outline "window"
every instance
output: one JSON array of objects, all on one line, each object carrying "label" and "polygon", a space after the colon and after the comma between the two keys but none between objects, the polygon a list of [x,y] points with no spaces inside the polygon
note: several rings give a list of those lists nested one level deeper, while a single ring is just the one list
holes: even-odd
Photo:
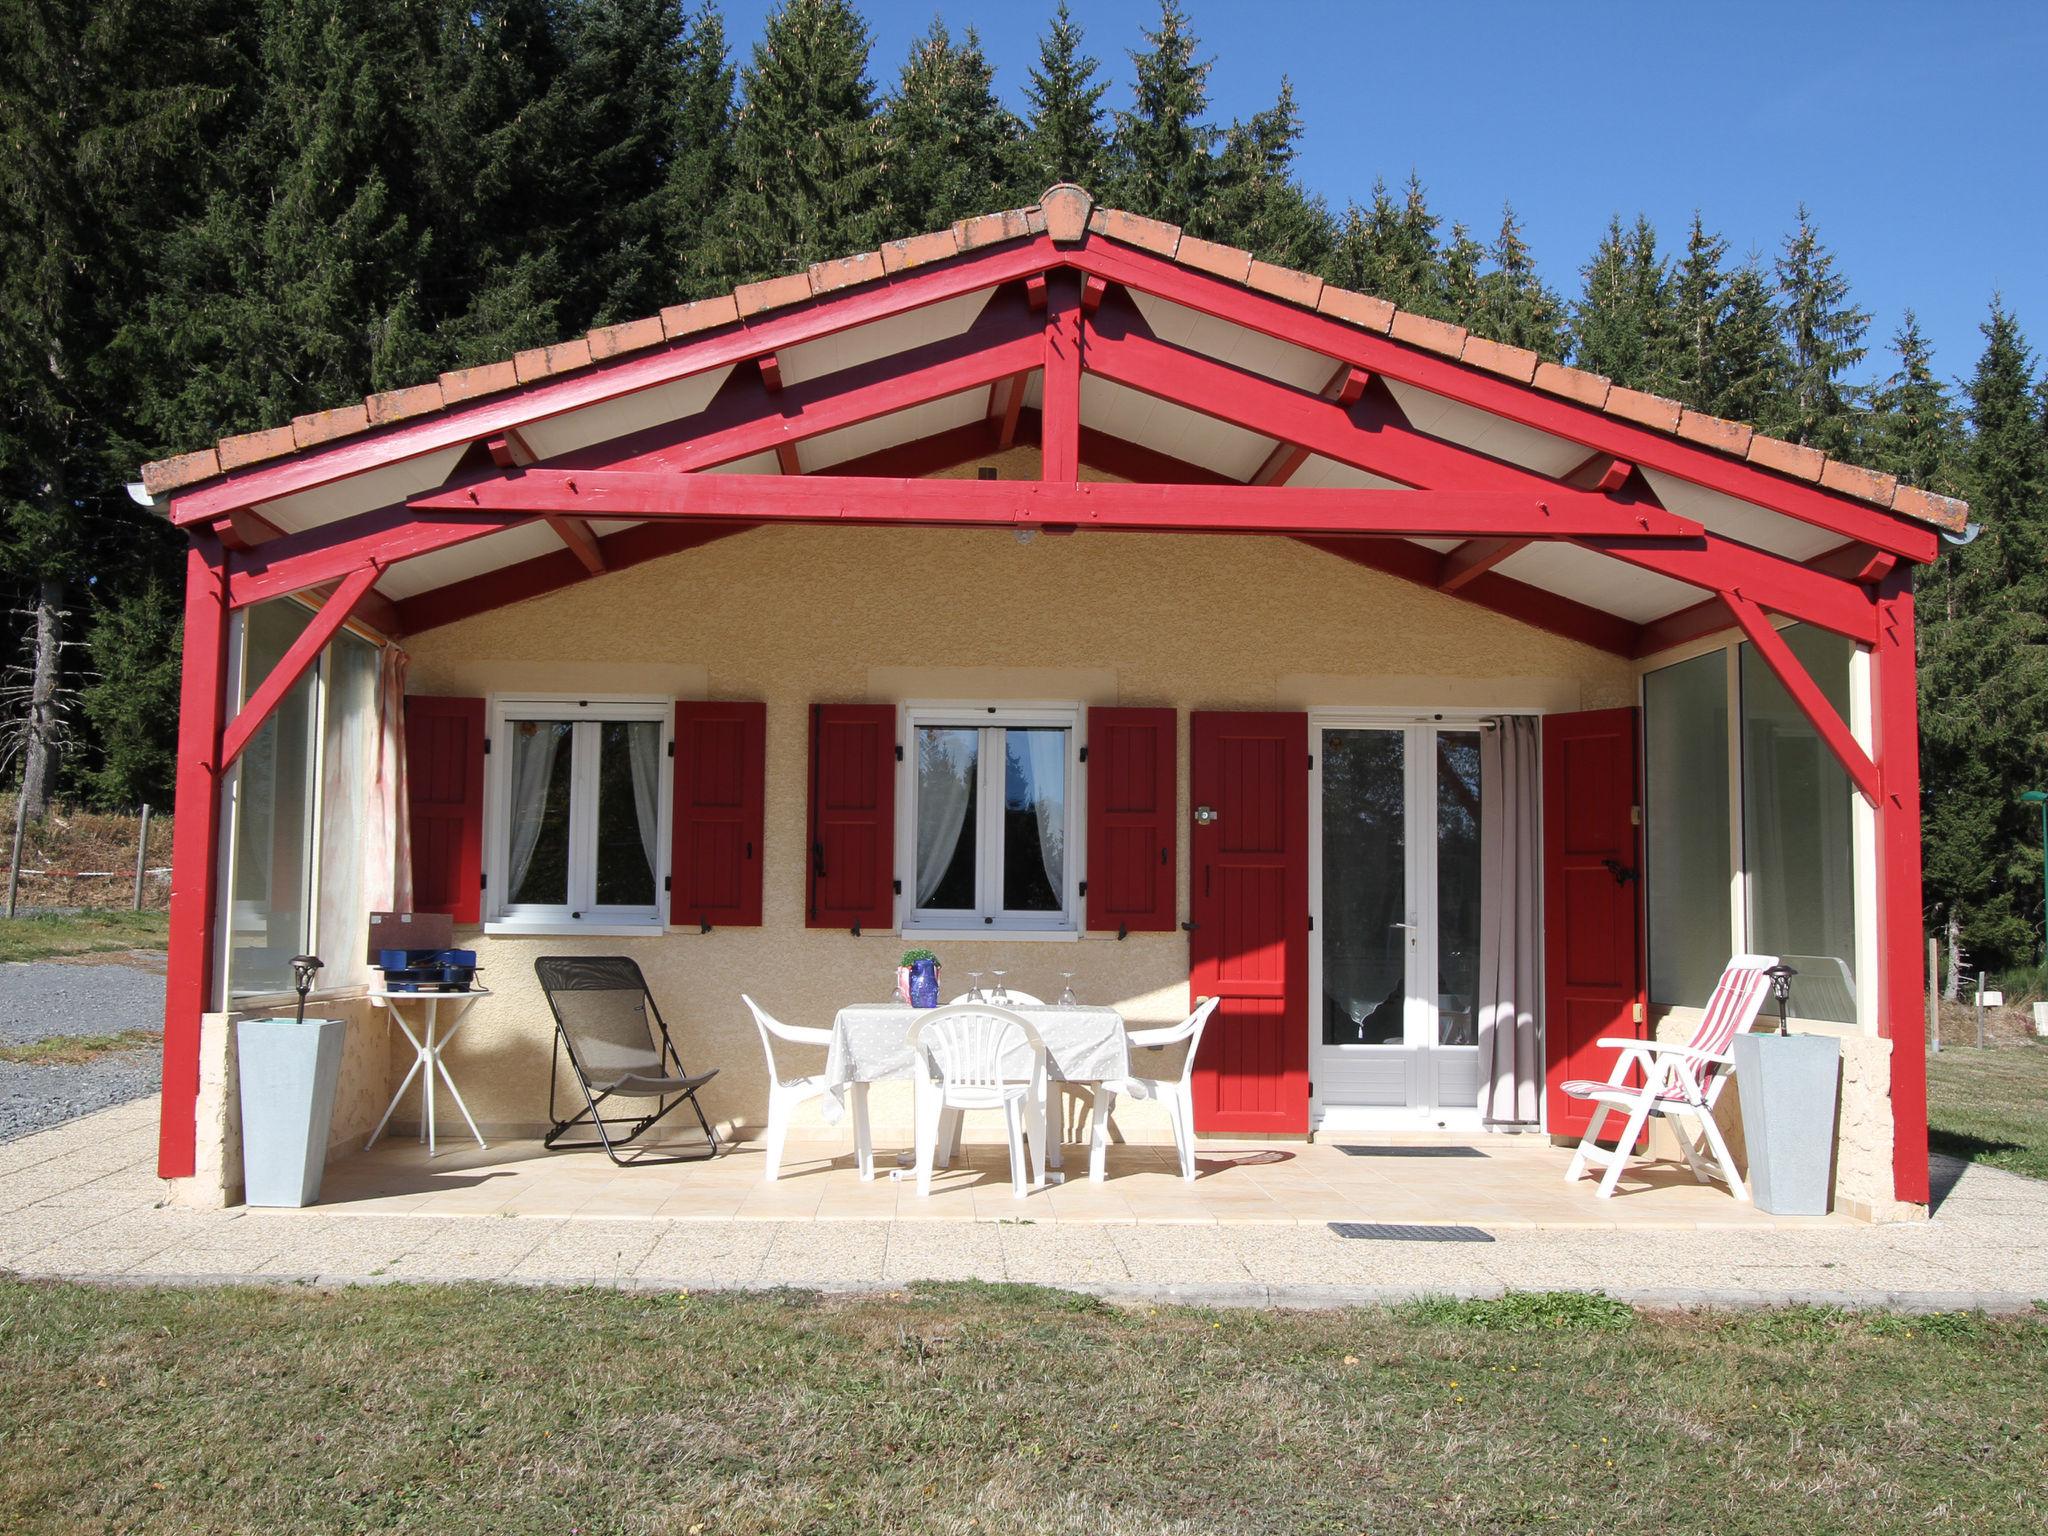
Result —
[{"label": "window", "polygon": [[1062,932],[1075,930],[1078,906],[1076,802],[1078,711],[1074,709],[984,709],[912,709],[907,720],[908,759],[902,781],[908,858],[898,861],[911,872],[905,903],[907,928]]},{"label": "window", "polygon": [[672,705],[668,700],[500,699],[493,710],[487,792],[493,815],[486,867],[487,917],[494,926],[572,927],[579,931],[662,925],[669,807],[668,749]]},{"label": "window", "polygon": [[[225,996],[236,998],[282,993],[293,987],[292,957],[313,952],[326,961],[317,983],[327,989],[365,980],[367,915],[359,896],[363,877],[360,829],[367,810],[366,754],[374,744],[378,648],[344,630],[335,637],[251,739],[235,766],[230,806],[230,858],[224,898]],[[246,702],[312,620],[311,610],[292,600],[253,606],[242,615],[239,703]]]},{"label": "window", "polygon": [[1718,650],[1647,674],[1644,680],[1646,897],[1648,910],[1649,996],[1665,1005],[1704,1006],[1731,954],[1733,851],[1728,749],[1729,701],[1727,652]]}]

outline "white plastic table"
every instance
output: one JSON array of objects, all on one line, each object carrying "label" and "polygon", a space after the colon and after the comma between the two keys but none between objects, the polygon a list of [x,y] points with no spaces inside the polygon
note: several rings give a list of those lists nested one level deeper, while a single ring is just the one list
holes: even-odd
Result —
[{"label": "white plastic table", "polygon": [[384,1007],[415,1050],[415,1060],[366,1145],[366,1150],[375,1147],[391,1117],[415,1079],[421,1077],[423,1105],[420,1139],[428,1145],[430,1157],[437,1155],[434,1079],[437,1073],[457,1105],[480,1149],[486,1145],[446,1066],[442,1055],[477,1000],[490,995],[489,989],[479,986],[467,992],[388,991],[377,987],[368,994],[373,1005]]}]

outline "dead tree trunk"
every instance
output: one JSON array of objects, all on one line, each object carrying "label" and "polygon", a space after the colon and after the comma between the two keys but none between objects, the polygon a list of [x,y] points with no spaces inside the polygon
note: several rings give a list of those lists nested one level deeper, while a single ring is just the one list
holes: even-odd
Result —
[{"label": "dead tree trunk", "polygon": [[47,578],[39,582],[36,599],[32,667],[27,710],[22,736],[23,774],[18,814],[24,821],[39,821],[47,814],[59,767],[59,735],[60,663],[62,647],[63,587],[59,580]]},{"label": "dead tree trunk", "polygon": [[1963,975],[1963,958],[1959,935],[1960,929],[1958,917],[1952,906],[1946,920],[1946,940],[1947,966],[1943,992],[1945,999],[1951,1002],[1959,1002]]}]

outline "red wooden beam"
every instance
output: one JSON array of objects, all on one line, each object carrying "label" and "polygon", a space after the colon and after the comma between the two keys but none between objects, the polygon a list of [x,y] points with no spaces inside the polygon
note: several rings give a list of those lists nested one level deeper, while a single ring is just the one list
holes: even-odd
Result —
[{"label": "red wooden beam", "polygon": [[1878,771],[1842,719],[1761,608],[1736,592],[1724,592],[1722,598],[1744,634],[1848,773],[1866,800],[1875,807],[1881,804],[1881,784]]},{"label": "red wooden beam", "polygon": [[606,568],[598,539],[585,520],[569,516],[551,515],[545,518],[549,526],[590,574],[601,574]]},{"label": "red wooden beam", "polygon": [[304,676],[333,636],[346,623],[360,598],[372,587],[382,572],[376,564],[365,565],[346,577],[228,723],[222,741],[218,770],[225,773],[294,685]]},{"label": "red wooden beam", "polygon": [[230,606],[237,609],[338,581],[373,560],[385,566],[455,546],[530,521],[526,514],[467,511],[425,516],[401,504],[288,536],[231,558],[227,582]]},{"label": "red wooden beam", "polygon": [[1100,277],[1090,274],[1085,276],[1082,283],[1081,306],[1084,315],[1093,315],[1101,304],[1107,292],[1107,283]]},{"label": "red wooden beam", "polygon": [[1049,304],[1043,336],[1043,400],[1041,410],[1041,478],[1047,482],[1073,482],[1079,475],[1080,390],[1082,366],[1082,319],[1079,305],[1071,293],[1062,293]]},{"label": "red wooden beam", "polygon": [[[406,633],[396,603],[373,587],[358,599],[350,619],[356,625],[376,631],[379,636],[388,639],[400,639]],[[324,604],[340,586],[336,581],[307,589],[298,595],[303,599]]]},{"label": "red wooden beam", "polygon": [[759,373],[764,388],[771,394],[779,394],[783,388],[783,380],[778,356],[773,352],[762,355],[757,361]]},{"label": "red wooden beam", "polygon": [[221,806],[214,766],[220,747],[228,632],[225,561],[216,538],[201,531],[187,553],[167,967],[157,1174],[166,1179],[189,1177],[195,1172],[201,1019],[213,1007],[214,924],[219,903],[217,884]]},{"label": "red wooden beam", "polygon": [[491,462],[500,468],[518,467],[536,462],[537,456],[517,428],[509,428],[487,439],[485,446]]},{"label": "red wooden beam", "polygon": [[804,473],[796,443],[787,441],[776,444],[777,467],[783,475],[800,475]]},{"label": "red wooden beam", "polygon": [[469,506],[494,513],[565,513],[591,518],[692,518],[717,520],[1033,526],[1064,522],[1086,527],[1252,533],[1437,537],[1455,535],[1573,538],[1595,533],[1610,539],[1680,537],[1690,525],[1662,509],[1620,506],[1605,498],[1552,486],[1542,498],[1515,492],[1281,488],[1021,481],[897,480],[819,475],[788,478],[633,471],[535,469],[423,494],[411,504],[432,515]]},{"label": "red wooden beam", "polygon": [[517,426],[751,359],[760,355],[1034,275],[1060,263],[1060,253],[1047,236],[1041,236],[906,271],[811,303],[771,312],[686,342],[627,355],[598,366],[379,431],[350,436],[313,451],[239,472],[173,498],[169,518],[178,526],[330,483],[390,463],[469,443]]},{"label": "red wooden beam", "polygon": [[1878,1027],[1892,1043],[1890,1063],[1895,1199],[1924,1206],[1929,1200],[1928,1129],[1923,1003],[1926,983],[1915,657],[1915,615],[1910,568],[1889,573],[1878,591],[1879,627],[1872,655],[1873,739],[1885,786],[1877,812],[1878,940]]},{"label": "red wooden beam", "polygon": [[1436,584],[1440,591],[1455,593],[1534,541],[1527,539],[1497,538],[1470,540],[1444,555]]},{"label": "red wooden beam", "polygon": [[[1612,614],[1496,573],[1487,573],[1445,595],[1622,657],[1634,654],[1637,626]],[[1402,540],[1310,538],[1303,541],[1313,547],[1435,591],[1443,557],[1428,548]]]},{"label": "red wooden beam", "polygon": [[1924,524],[1755,467],[1669,435],[1349,325],[1129,247],[1101,240],[1064,250],[1062,260],[1080,270],[1358,366],[1629,461],[1866,542],[1912,561],[1929,562],[1938,551],[1935,531]]},{"label": "red wooden beam", "polygon": [[224,548],[230,550],[247,549],[283,536],[283,531],[267,518],[250,508],[238,508],[212,520],[210,527]]},{"label": "red wooden beam", "polygon": [[[1420,489],[1473,488],[1543,495],[1562,491],[1559,481],[1415,431],[1401,418],[1370,400],[1348,409],[1133,331],[1127,314],[1104,309],[1104,323],[1089,330],[1086,356],[1090,371],[1121,384]],[[1589,536],[1579,541],[1587,547],[1709,591],[1737,587],[1766,606],[1868,643],[1876,621],[1868,595],[1848,584],[1693,526],[1684,543],[1654,544]],[[1651,504],[1616,502],[1648,513]]]},{"label": "red wooden beam", "polygon": [[[1251,477],[1249,483],[1256,485],[1285,485],[1311,454],[1306,448],[1285,442],[1277,443],[1265,461]],[[1344,364],[1337,369],[1322,391],[1322,396],[1348,408],[1360,399],[1370,381],[1370,374]]]},{"label": "red wooden beam", "polygon": [[1048,281],[1045,272],[1036,272],[1026,279],[1024,286],[1027,305],[1033,312],[1043,311],[1047,303]]},{"label": "red wooden beam", "polygon": [[[398,604],[408,633],[418,633],[588,581],[592,573],[567,550],[555,551],[408,597]],[[747,526],[662,522],[643,524],[605,536],[598,543],[607,571],[616,571],[747,531]]]},{"label": "red wooden beam", "polygon": [[1005,382],[992,387],[992,393],[1000,394],[1000,426],[997,436],[998,450],[1007,450],[1015,443],[1021,413],[1030,377],[1029,372],[1019,372]]},{"label": "red wooden beam", "polygon": [[1719,633],[1732,627],[1732,618],[1725,603],[1716,596],[1646,623],[1641,627],[1634,656],[1645,657]]}]

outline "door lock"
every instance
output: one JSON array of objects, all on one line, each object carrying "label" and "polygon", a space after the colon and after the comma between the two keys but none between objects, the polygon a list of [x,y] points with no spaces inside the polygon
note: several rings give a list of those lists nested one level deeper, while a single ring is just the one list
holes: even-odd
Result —
[{"label": "door lock", "polygon": [[1610,857],[1602,860],[1602,864],[1614,878],[1617,884],[1624,886],[1637,878],[1637,872]]},{"label": "door lock", "polygon": [[1192,817],[1197,825],[1207,825],[1215,823],[1219,818],[1219,813],[1212,807],[1206,805],[1196,806]]}]

